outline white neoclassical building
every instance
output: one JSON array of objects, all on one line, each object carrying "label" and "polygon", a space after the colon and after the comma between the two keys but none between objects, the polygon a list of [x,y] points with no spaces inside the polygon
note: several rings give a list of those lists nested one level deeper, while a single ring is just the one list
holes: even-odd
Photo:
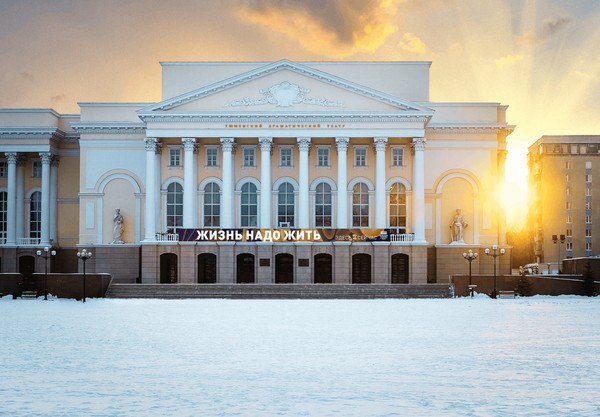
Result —
[{"label": "white neoclassical building", "polygon": [[[158,103],[80,103],[79,115],[63,115],[49,109],[0,109],[0,255],[2,272],[15,272],[35,261],[34,252],[41,246],[54,246],[58,253],[52,268],[64,272],[77,271],[76,249],[93,248],[95,255],[87,265],[97,272],[111,272],[116,282],[239,283],[410,283],[447,282],[448,275],[464,273],[468,266],[460,254],[468,248],[478,251],[491,244],[505,245],[505,223],[497,193],[503,178],[507,136],[514,129],[504,120],[507,107],[498,103],[442,103],[429,101],[429,62],[281,62],[163,62],[163,100]],[[483,256],[473,263],[474,271],[490,272],[491,260]],[[508,271],[508,256],[500,268]]]}]

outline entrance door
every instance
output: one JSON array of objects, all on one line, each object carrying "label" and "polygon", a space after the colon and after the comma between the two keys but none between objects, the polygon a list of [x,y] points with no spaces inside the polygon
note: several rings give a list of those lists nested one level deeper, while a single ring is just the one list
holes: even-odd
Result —
[{"label": "entrance door", "polygon": [[277,254],[275,257],[275,283],[293,283],[293,272],[294,260],[293,255],[284,253],[282,254]]},{"label": "entrance door", "polygon": [[172,253],[167,253],[160,255],[160,283],[177,283],[178,276],[177,263],[177,255]]},{"label": "entrance door", "polygon": [[332,255],[325,253],[314,255],[314,283],[319,284],[333,283],[332,264]]},{"label": "entrance door", "polygon": [[391,284],[409,284],[409,267],[408,263],[409,257],[405,254],[394,254],[391,258]]},{"label": "entrance door", "polygon": [[253,254],[245,253],[237,255],[237,283],[255,283],[255,258]]},{"label": "entrance door", "polygon": [[356,254],[352,256],[352,284],[367,284],[371,283],[371,256],[368,254]]},{"label": "entrance door", "polygon": [[209,284],[217,282],[217,258],[215,254],[209,253],[204,253],[199,255],[198,256],[198,283],[202,283]]},{"label": "entrance door", "polygon": [[35,257],[27,255],[25,256],[21,256],[19,259],[19,273],[20,273],[24,276],[31,276],[35,271]]}]

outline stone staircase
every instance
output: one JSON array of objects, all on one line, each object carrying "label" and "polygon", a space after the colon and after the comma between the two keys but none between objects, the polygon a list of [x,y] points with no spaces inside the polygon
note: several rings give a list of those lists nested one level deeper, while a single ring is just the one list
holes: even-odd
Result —
[{"label": "stone staircase", "polygon": [[369,284],[228,284],[111,284],[106,293],[105,298],[147,298],[170,299],[205,298],[249,299],[369,299],[392,298],[450,298],[454,296],[454,289],[452,284],[422,284],[418,285],[398,284],[391,285]]}]

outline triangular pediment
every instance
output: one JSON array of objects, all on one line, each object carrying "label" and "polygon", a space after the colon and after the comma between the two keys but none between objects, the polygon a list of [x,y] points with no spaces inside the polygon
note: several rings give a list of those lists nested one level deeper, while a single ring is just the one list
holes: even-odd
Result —
[{"label": "triangular pediment", "polygon": [[286,60],[282,60],[235,76],[143,108],[138,113],[141,117],[163,115],[167,117],[174,114],[245,113],[275,114],[296,112],[300,114],[312,113],[317,114],[361,113],[380,114],[392,114],[430,117],[434,111],[425,107],[352,82],[307,66]]}]

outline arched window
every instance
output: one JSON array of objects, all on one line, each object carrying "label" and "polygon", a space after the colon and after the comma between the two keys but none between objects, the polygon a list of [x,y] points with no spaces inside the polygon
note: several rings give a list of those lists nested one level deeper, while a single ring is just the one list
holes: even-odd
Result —
[{"label": "arched window", "polygon": [[287,226],[292,227],[294,226],[294,188],[290,183],[286,182],[280,185],[278,189],[278,212],[277,210],[278,217],[277,224],[281,227],[283,223]]},{"label": "arched window", "polygon": [[315,227],[332,227],[332,198],[331,187],[329,184],[322,182],[316,186],[315,203]]},{"label": "arched window", "polygon": [[353,188],[352,213],[352,223],[353,227],[369,227],[369,199],[368,188],[366,184],[362,183],[357,183]]},{"label": "arched window", "polygon": [[220,188],[217,183],[211,182],[205,186],[204,191],[204,227],[220,227]]},{"label": "arched window", "polygon": [[7,192],[0,192],[0,243],[6,243],[7,221]]},{"label": "arched window", "polygon": [[252,183],[247,182],[243,185],[241,189],[241,227],[257,227],[258,222],[257,221],[258,204],[257,203],[257,187]]},{"label": "arched window", "polygon": [[395,228],[397,233],[406,233],[406,190],[403,184],[396,182],[391,187],[390,191],[389,222],[390,228]]},{"label": "arched window", "polygon": [[30,201],[29,224],[29,237],[32,238],[40,239],[41,237],[41,192],[37,191],[31,194]]},{"label": "arched window", "polygon": [[180,184],[176,183],[171,183],[167,188],[167,229],[174,229],[178,227],[182,227],[183,223],[183,188]]}]

